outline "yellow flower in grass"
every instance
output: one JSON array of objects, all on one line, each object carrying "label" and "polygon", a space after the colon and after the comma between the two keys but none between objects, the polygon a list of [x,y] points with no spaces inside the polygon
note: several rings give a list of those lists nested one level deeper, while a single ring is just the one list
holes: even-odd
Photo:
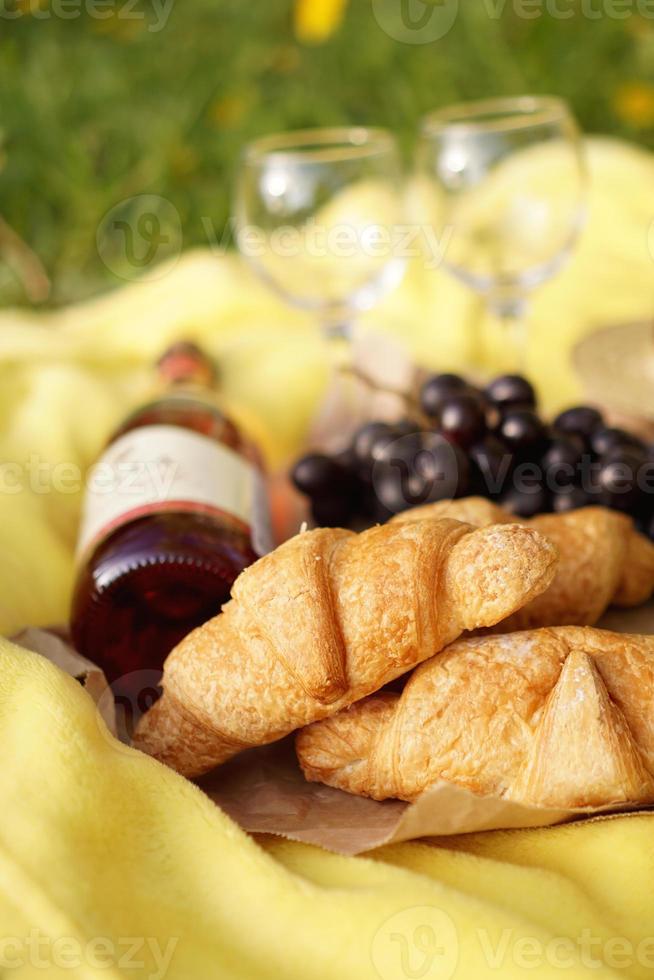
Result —
[{"label": "yellow flower in grass", "polygon": [[305,43],[318,44],[328,39],[339,26],[344,16],[347,0],[295,0],[295,33],[299,40]]},{"label": "yellow flower in grass", "polygon": [[251,106],[252,102],[251,93],[247,92],[229,93],[214,101],[209,109],[209,115],[213,123],[220,128],[229,128],[238,125],[242,120]]},{"label": "yellow flower in grass", "polygon": [[646,83],[636,82],[630,82],[622,85],[618,88],[613,101],[615,112],[621,120],[636,128],[647,128],[654,125],[654,86]]}]

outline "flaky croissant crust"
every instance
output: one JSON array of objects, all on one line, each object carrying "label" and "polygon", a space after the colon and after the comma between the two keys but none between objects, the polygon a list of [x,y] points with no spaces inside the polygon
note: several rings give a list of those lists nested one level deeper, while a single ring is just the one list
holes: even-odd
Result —
[{"label": "flaky croissant crust", "polygon": [[141,720],[134,744],[187,775],[201,774],[247,746],[268,743],[302,726],[333,713],[372,692],[434,654],[466,630],[494,624],[547,587],[555,572],[556,550],[535,531],[511,524],[480,529],[451,520],[427,520],[373,528],[358,535],[345,530],[319,529],[297,535],[241,574],[222,613],[187,637],[169,656],[164,666],[163,697]]},{"label": "flaky croissant crust", "polygon": [[401,694],[379,693],[297,734],[297,756],[307,778],[377,799],[395,797],[411,801],[437,780],[452,781],[480,794],[503,797],[525,803],[561,808],[654,802],[654,637],[629,636],[589,628],[563,627],[459,640],[415,670]]},{"label": "flaky croissant crust", "polygon": [[[647,600],[654,590],[654,544],[636,530],[632,520],[626,515],[601,507],[589,507],[563,514],[545,514],[521,523],[542,533],[557,547],[560,559],[556,575],[549,589],[497,626],[502,631],[561,625],[595,625],[611,603],[626,607],[639,605]],[[392,518],[392,524],[419,519],[450,517],[478,526],[517,521],[505,510],[482,497],[469,497],[426,505],[409,510]]]}]

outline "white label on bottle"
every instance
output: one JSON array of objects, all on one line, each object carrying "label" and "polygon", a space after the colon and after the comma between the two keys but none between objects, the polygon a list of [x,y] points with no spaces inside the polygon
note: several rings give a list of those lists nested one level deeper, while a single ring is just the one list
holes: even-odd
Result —
[{"label": "white label on bottle", "polygon": [[128,522],[151,513],[187,510],[221,516],[252,533],[254,550],[269,550],[270,544],[263,478],[254,465],[229,448],[201,434],[177,426],[149,425],[130,431],[111,444],[90,472],[78,546],[78,558],[114,530]]}]

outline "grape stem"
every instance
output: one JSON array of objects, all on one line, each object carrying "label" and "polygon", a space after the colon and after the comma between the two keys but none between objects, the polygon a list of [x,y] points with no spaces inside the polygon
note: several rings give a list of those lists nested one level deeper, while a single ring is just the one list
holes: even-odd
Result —
[{"label": "grape stem", "polygon": [[346,375],[363,384],[372,391],[393,395],[403,400],[407,409],[407,415],[424,425],[428,424],[427,416],[421,411],[416,391],[408,391],[377,383],[360,368],[351,364],[344,364],[339,367],[339,373]]}]

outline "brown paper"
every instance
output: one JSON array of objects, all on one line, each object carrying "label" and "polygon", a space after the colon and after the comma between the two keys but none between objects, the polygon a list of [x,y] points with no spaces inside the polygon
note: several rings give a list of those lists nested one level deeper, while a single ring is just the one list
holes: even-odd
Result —
[{"label": "brown paper", "polygon": [[293,738],[244,753],[197,781],[201,789],[241,827],[251,833],[269,833],[312,844],[343,854],[354,855],[380,846],[424,837],[445,836],[489,830],[543,827],[578,818],[631,811],[633,806],[610,806],[595,808],[557,809],[530,806],[494,797],[481,797],[456,784],[444,782],[434,784],[412,804],[396,800],[376,801],[346,793],[319,783],[306,783],[294,755]]},{"label": "brown paper", "polygon": [[[246,751],[197,781],[205,793],[247,832],[275,834],[344,854],[353,855],[385,844],[432,836],[444,836],[489,830],[544,827],[570,820],[634,811],[634,807],[622,806],[561,810],[529,806],[497,798],[478,796],[455,784],[442,782],[429,787],[412,805],[396,800],[378,802],[305,780],[295,757],[292,735],[278,743]],[[30,629],[18,641],[48,657],[75,676],[91,677],[102,672],[74,652],[58,637]],[[635,610],[612,610],[599,625],[619,632],[654,634],[654,602]],[[107,702],[107,697],[100,697],[101,704]]]}]

